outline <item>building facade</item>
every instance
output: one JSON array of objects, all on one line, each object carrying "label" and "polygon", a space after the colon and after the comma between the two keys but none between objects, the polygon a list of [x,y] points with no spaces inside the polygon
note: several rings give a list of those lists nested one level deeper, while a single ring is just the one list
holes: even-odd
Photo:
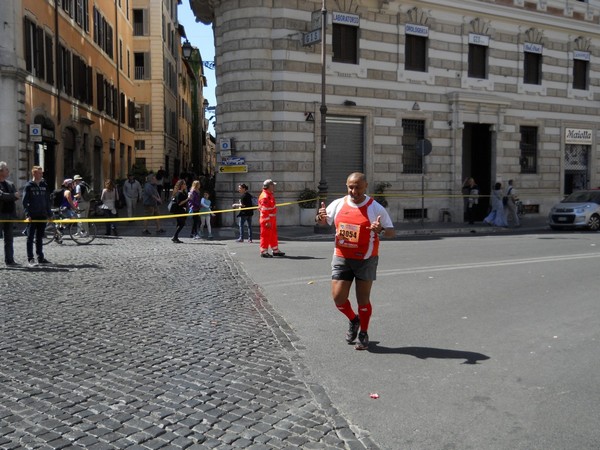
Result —
[{"label": "building facade", "polygon": [[[372,190],[384,191],[394,221],[417,219],[463,221],[461,186],[466,177],[474,176],[482,194],[479,217],[486,215],[492,184],[512,179],[530,212],[545,214],[550,205],[574,189],[600,186],[600,158],[598,154],[598,128],[600,69],[599,1],[564,0],[423,0],[418,2],[386,0],[245,0],[191,0],[192,9],[200,21],[213,24],[215,32],[217,83],[217,140],[230,139],[236,155],[245,158],[249,173],[219,174],[216,184],[224,206],[229,202],[227,195],[238,182],[247,182],[256,192],[265,178],[277,179],[278,200],[292,200],[305,187],[316,189],[320,181],[326,181],[330,198],[345,192],[345,176],[352,171],[366,172]],[[325,70],[322,74],[321,43],[311,44],[323,3],[328,11],[325,39]],[[282,223],[298,223],[297,211],[282,208]],[[323,77],[326,96],[326,120],[321,123]],[[431,153],[424,152],[426,141],[431,142]],[[326,134],[326,146],[322,145],[321,134]]]},{"label": "building facade", "polygon": [[[195,75],[181,58],[181,39],[184,32],[177,19],[179,0],[19,0],[0,2],[0,14],[5,22],[0,37],[4,45],[0,50],[0,94],[3,100],[0,106],[0,159],[9,162],[14,182],[21,188],[29,177],[32,165],[43,165],[49,186],[59,186],[64,179],[80,173],[99,193],[106,178],[124,179],[135,163],[149,171],[156,171],[163,165],[171,174],[190,169],[193,133],[202,138],[203,123],[192,126],[192,101],[203,102],[202,84],[198,84]],[[193,85],[199,85],[199,95],[192,97]]]}]

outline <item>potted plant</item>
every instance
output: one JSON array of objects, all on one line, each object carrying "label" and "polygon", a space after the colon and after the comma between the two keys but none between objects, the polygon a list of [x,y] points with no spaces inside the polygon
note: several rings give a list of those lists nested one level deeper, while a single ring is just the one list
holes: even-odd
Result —
[{"label": "potted plant", "polygon": [[315,218],[318,194],[314,189],[304,188],[299,194],[297,198],[298,203],[300,210],[300,225],[307,226],[313,226]]}]

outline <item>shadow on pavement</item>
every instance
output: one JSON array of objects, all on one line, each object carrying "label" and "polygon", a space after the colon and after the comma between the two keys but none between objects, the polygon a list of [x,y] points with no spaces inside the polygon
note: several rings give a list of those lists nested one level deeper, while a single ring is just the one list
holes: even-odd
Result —
[{"label": "shadow on pavement", "polygon": [[437,359],[465,359],[464,364],[476,364],[480,361],[491,359],[490,357],[480,353],[437,348],[421,347],[401,347],[395,348],[379,346],[377,341],[371,341],[368,351],[371,353],[380,354],[403,354],[413,356],[422,359],[434,358]]}]

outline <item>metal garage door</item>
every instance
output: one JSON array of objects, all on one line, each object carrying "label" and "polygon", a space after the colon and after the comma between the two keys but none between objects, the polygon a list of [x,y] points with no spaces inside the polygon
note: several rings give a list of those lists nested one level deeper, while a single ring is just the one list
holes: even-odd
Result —
[{"label": "metal garage door", "polygon": [[353,172],[364,172],[364,117],[327,116],[327,147],[325,155],[325,162],[324,173],[328,186],[329,198],[338,197],[332,194],[346,194],[346,180],[349,174]]}]

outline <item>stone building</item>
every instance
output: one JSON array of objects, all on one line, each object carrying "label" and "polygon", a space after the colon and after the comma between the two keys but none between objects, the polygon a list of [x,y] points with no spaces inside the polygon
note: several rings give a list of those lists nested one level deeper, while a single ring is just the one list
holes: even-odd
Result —
[{"label": "stone building", "polygon": [[[192,126],[192,101],[203,102],[202,84],[181,57],[181,39],[184,31],[178,22],[177,9],[181,0],[12,0],[0,2],[0,16],[5,24],[0,31],[0,159],[9,162],[14,182],[21,188],[29,177],[33,164],[43,165],[49,186],[59,186],[64,178],[80,173],[99,193],[105,178],[124,179],[134,163],[155,171],[162,165],[172,173],[188,169],[194,132],[202,139],[204,122]],[[191,85],[198,86],[200,95],[192,97]]]},{"label": "stone building", "polygon": [[[513,179],[520,195],[532,213],[547,213],[549,205],[576,188],[600,186],[600,160],[598,156],[599,68],[599,2],[566,0],[434,0],[408,1],[376,0],[190,0],[197,19],[214,25],[217,78],[217,140],[230,139],[234,155],[245,158],[249,173],[219,174],[216,184],[224,206],[231,202],[228,197],[237,183],[246,182],[257,192],[264,178],[277,179],[278,201],[292,201],[304,187],[315,188],[325,179],[330,197],[345,191],[345,176],[353,170],[366,172],[372,189],[384,190],[394,221],[418,219],[462,221],[463,205],[460,195],[463,179],[473,175],[481,188],[480,217],[486,213],[491,185]],[[303,45],[312,41],[323,3],[327,10],[325,58],[326,122],[321,124],[322,83],[321,44]],[[281,223],[290,224],[298,222],[297,209],[281,208]],[[432,143],[431,154],[421,155],[421,139]],[[325,130],[326,146],[322,146],[321,133]]]}]

